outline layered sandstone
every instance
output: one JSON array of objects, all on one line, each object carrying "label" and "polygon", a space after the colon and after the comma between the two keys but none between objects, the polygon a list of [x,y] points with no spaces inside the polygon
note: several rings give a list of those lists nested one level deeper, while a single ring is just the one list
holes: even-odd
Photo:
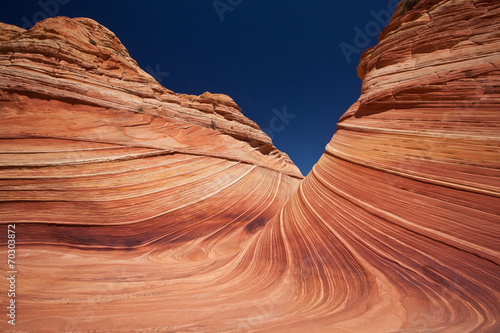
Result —
[{"label": "layered sandstone", "polygon": [[[215,278],[232,271],[224,268],[234,263],[265,223],[273,217],[296,188],[303,176],[287,155],[277,150],[267,135],[252,121],[243,115],[234,101],[226,95],[206,93],[196,96],[175,93],[163,87],[137,65],[114,34],[91,19],[58,17],[40,22],[28,31],[2,23],[0,47],[0,221],[17,225],[18,317],[16,329],[50,332],[82,331],[113,328],[119,331],[164,326],[177,327],[172,307],[182,299],[172,293],[172,288],[193,293],[205,283],[212,284]],[[197,280],[201,283],[199,287],[187,287]],[[0,324],[2,328],[10,327],[3,319]],[[211,314],[217,308],[210,308],[205,314]],[[2,303],[8,300],[2,291]],[[1,270],[7,271],[4,261]]]},{"label": "layered sandstone", "polygon": [[[9,138],[41,137],[59,139],[98,142],[124,146],[134,145],[157,150],[217,157],[261,166],[301,178],[300,173],[287,156],[273,147],[270,138],[252,121],[243,115],[234,101],[226,95],[206,93],[199,96],[176,94],[160,85],[131,58],[126,49],[112,32],[91,19],[58,17],[40,22],[28,31],[8,25],[2,24],[2,43],[0,47],[2,69],[0,87],[3,112],[2,135]],[[18,109],[27,110],[22,115]]]},{"label": "layered sandstone", "polygon": [[[178,95],[160,86],[129,57],[126,50],[111,32],[90,19],[54,18],[40,23],[28,31],[2,24],[0,48],[0,147],[1,223],[16,223],[18,246],[18,321],[15,330],[39,332],[426,332],[494,332],[499,330],[500,256],[500,5],[486,0],[420,0],[413,7],[403,0],[376,47],[364,52],[358,71],[363,81],[361,97],[339,121],[338,128],[321,159],[300,185],[301,175],[285,154],[278,152],[257,125],[242,115],[230,97],[206,93],[200,96]],[[1,251],[6,259],[5,239]],[[4,320],[0,327],[9,328]]]},{"label": "layered sandstone", "polygon": [[[363,81],[361,98],[348,110],[338,123],[337,130],[324,154],[279,216],[279,224],[286,230],[292,271],[305,272],[307,277],[300,280],[298,290],[305,291],[294,298],[295,311],[301,311],[302,318],[308,318],[311,331],[350,332],[492,332],[499,331],[500,260],[500,3],[489,1],[421,1],[405,15],[401,12],[403,0],[388,26],[381,34],[379,44],[363,54],[358,72]],[[284,320],[293,328],[296,317]]]}]

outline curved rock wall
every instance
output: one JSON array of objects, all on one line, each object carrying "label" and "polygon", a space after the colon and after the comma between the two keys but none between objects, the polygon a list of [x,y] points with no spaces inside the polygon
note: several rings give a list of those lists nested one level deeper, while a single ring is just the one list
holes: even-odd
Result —
[{"label": "curved rock wall", "polygon": [[282,211],[280,222],[289,233],[292,271],[309,271],[309,278],[301,280],[301,287],[317,305],[299,307],[313,318],[310,325],[330,326],[336,332],[388,332],[400,330],[407,332],[493,332],[498,330],[500,277],[500,81],[500,4],[489,1],[421,1],[404,16],[399,6],[388,27],[382,32],[379,44],[363,54],[358,71],[363,80],[361,97],[339,121],[337,130],[322,157]]},{"label": "curved rock wall", "polygon": [[[200,96],[178,95],[160,86],[133,61],[114,35],[92,20],[59,18],[43,21],[28,31],[3,24],[0,46],[0,160],[0,222],[17,224],[18,246],[18,330],[44,332],[498,332],[500,280],[500,52],[500,4],[490,1],[456,1],[422,0],[415,3],[404,0],[381,35],[379,44],[363,54],[358,72],[363,81],[361,97],[339,121],[337,130],[322,157],[305,180],[285,154],[277,151],[259,127],[240,113],[237,106],[228,96],[206,93]],[[13,328],[0,321],[0,327]]]}]

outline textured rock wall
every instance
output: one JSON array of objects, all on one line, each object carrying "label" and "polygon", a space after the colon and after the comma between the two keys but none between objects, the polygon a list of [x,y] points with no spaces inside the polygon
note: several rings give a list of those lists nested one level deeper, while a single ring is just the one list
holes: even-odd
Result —
[{"label": "textured rock wall", "polygon": [[[361,97],[338,122],[338,129],[319,161],[305,180],[284,153],[278,152],[257,125],[243,116],[229,96],[206,94],[199,96],[178,95],[160,86],[130,58],[116,36],[90,19],[50,18],[27,31],[8,25],[0,25],[0,160],[0,222],[17,224],[18,244],[18,330],[38,332],[389,332],[498,332],[500,280],[500,112],[500,4],[490,1],[455,1],[421,0],[412,8],[401,3],[377,45],[364,53],[358,71],[363,81]],[[4,239],[0,256],[7,257]],[[7,290],[5,278],[0,287]]]},{"label": "textured rock wall", "polygon": [[[171,291],[187,292],[206,301],[212,284],[227,271],[225,267],[234,263],[262,227],[274,216],[297,187],[303,176],[287,155],[277,150],[267,135],[252,121],[243,115],[233,100],[226,95],[205,93],[200,96],[176,94],[163,87],[139,67],[113,33],[91,19],[58,17],[41,22],[28,31],[2,23],[0,47],[0,221],[5,224],[15,223],[17,234],[17,282],[18,321],[16,328],[44,332],[103,330],[176,326],[179,316],[172,311],[185,297]],[[6,239],[2,239],[2,249],[7,259]],[[11,327],[3,319],[0,324],[3,329]],[[181,322],[191,325],[200,318]],[[196,281],[201,282],[198,288],[189,287]],[[9,301],[2,291],[2,304]],[[219,310],[209,307],[207,315]],[[7,280],[3,279],[0,284],[7,288]],[[7,270],[2,260],[2,272]]]},{"label": "textured rock wall", "polygon": [[[291,271],[309,271],[309,278],[301,280],[301,287],[315,303],[308,307],[296,298],[311,319],[311,325],[330,326],[332,331],[365,332],[401,330],[405,332],[498,332],[500,277],[500,27],[500,4],[492,1],[421,1],[405,15],[400,14],[401,3],[389,25],[381,34],[379,44],[363,54],[358,71],[363,81],[361,97],[339,121],[337,130],[322,157],[291,200],[285,206],[279,220],[285,230],[290,230],[290,252],[293,257]],[[308,236],[302,238],[292,237],[298,234]]]}]

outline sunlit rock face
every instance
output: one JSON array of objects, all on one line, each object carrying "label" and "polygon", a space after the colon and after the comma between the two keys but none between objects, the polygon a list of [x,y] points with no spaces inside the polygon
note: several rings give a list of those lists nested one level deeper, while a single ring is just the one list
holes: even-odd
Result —
[{"label": "sunlit rock face", "polygon": [[[28,31],[0,24],[0,222],[17,224],[17,331],[60,332],[498,332],[500,288],[500,5],[492,1],[452,1],[422,0],[413,5],[403,0],[376,47],[363,54],[358,72],[363,81],[361,97],[339,121],[337,131],[317,164],[305,180],[286,154],[278,151],[256,124],[241,114],[236,104],[228,96],[206,93],[200,96],[179,95],[164,88],[138,67],[113,33],[90,19],[49,18]],[[2,304],[7,304],[8,280],[0,281]],[[7,259],[6,238],[2,235],[0,255]],[[1,329],[15,328],[2,320]],[[2,260],[3,275],[8,270]]]},{"label": "sunlit rock face", "polygon": [[[233,322],[248,314],[248,304],[241,307],[226,300],[228,294],[237,292],[246,278],[234,276],[248,264],[241,259],[255,238],[297,188],[303,176],[287,155],[277,150],[267,135],[252,121],[243,115],[234,101],[226,95],[205,93],[200,96],[176,94],[163,87],[139,67],[113,33],[92,20],[84,18],[72,19],[60,17],[41,22],[28,32],[2,23],[0,37],[0,221],[16,225],[18,281],[17,289],[18,315],[16,329],[41,332],[148,329],[152,327],[190,327],[198,324],[214,314],[234,309]],[[232,298],[245,305],[245,300],[239,295]],[[247,285],[262,288],[258,283],[249,281]],[[0,297],[8,303],[7,294],[2,291]],[[7,245],[3,244],[1,249],[7,258]],[[2,288],[8,286],[5,278],[0,281]],[[2,319],[1,328],[11,327]]]},{"label": "sunlit rock face", "polygon": [[492,1],[422,1],[402,16],[400,4],[388,27],[381,33],[379,45],[364,52],[358,71],[363,81],[361,97],[340,120],[335,133],[324,154],[277,219],[284,233],[290,271],[300,273],[296,290],[300,291],[289,307],[302,314],[283,321],[293,323],[299,317],[308,318],[310,327],[330,327],[332,332],[495,332],[499,331],[500,243],[500,3]]}]

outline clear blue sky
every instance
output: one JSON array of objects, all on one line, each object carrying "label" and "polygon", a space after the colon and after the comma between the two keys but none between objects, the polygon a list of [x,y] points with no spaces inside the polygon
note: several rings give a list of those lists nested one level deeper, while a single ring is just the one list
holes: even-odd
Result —
[{"label": "clear blue sky", "polygon": [[[113,31],[143,69],[152,71],[165,87],[179,93],[200,94],[206,91],[228,94],[242,107],[242,112],[270,134],[276,147],[288,154],[305,176],[318,160],[335,131],[338,119],[359,96],[361,82],[356,72],[361,51],[377,43],[381,25],[388,20],[381,11],[393,10],[398,1],[392,0],[327,1],[269,0],[159,0],[153,1],[121,0],[27,0],[4,2],[0,11],[0,22],[27,27],[46,16],[90,17]],[[283,123],[275,113],[283,113],[285,106],[288,116]]]}]

